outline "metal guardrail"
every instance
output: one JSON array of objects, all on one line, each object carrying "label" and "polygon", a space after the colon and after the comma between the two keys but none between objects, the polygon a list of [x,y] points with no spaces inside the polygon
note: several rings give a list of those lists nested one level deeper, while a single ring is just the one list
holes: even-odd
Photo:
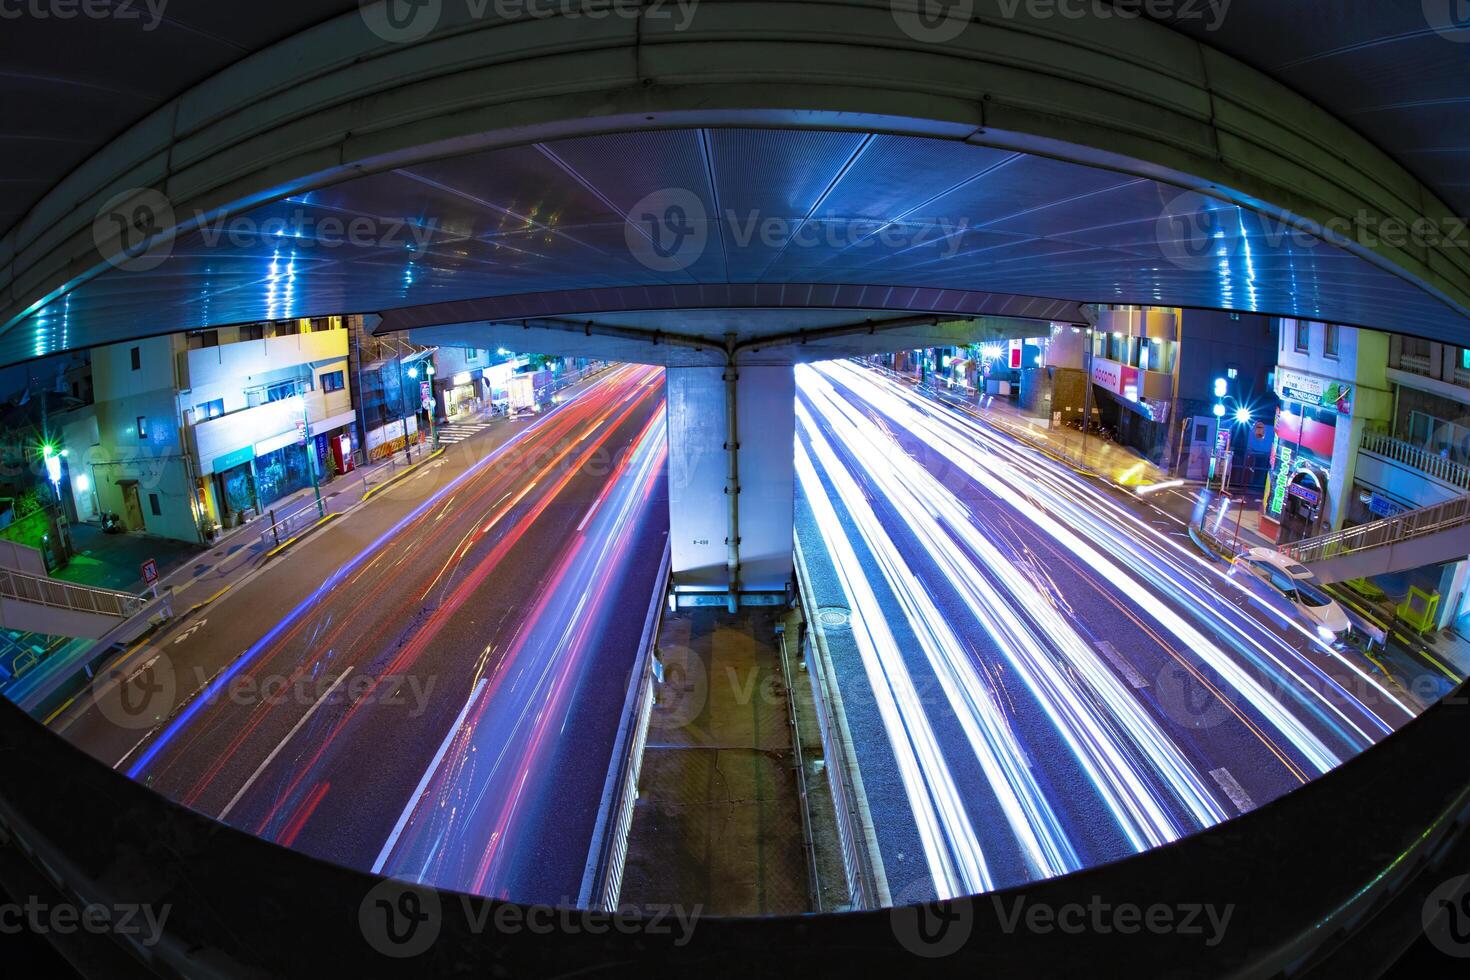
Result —
[{"label": "metal guardrail", "polygon": [[849,903],[853,909],[881,908],[889,902],[885,889],[880,885],[866,846],[866,824],[859,802],[860,791],[856,783],[856,761],[847,754],[840,722],[832,716],[841,709],[835,705],[840,696],[835,690],[836,679],[828,675],[829,663],[824,651],[817,649],[816,602],[806,580],[804,556],[798,539],[794,544],[800,600],[808,626],[804,635],[806,659],[831,794],[833,801],[843,864],[848,884]]},{"label": "metal guardrail", "polygon": [[1442,481],[1470,491],[1470,466],[1385,434],[1364,433],[1360,446],[1361,450],[1401,463]]},{"label": "metal guardrail", "polygon": [[0,597],[59,609],[126,619],[135,614],[148,599],[130,593],[84,586],[9,569],[0,569]]},{"label": "metal guardrail", "polygon": [[1435,505],[1407,512],[1375,522],[1281,546],[1278,551],[1300,563],[1307,564],[1342,555],[1389,545],[1470,524],[1470,494]]},{"label": "metal guardrail", "polygon": [[610,778],[615,794],[610,805],[599,817],[594,836],[594,844],[578,905],[610,912],[618,907],[644,751],[654,702],[655,652],[670,582],[671,550],[666,544],[658,579],[660,587],[655,593],[645,622],[636,682],[631,688],[616,741]]},{"label": "metal guardrail", "polygon": [[779,626],[778,640],[780,649],[780,663],[787,704],[789,724],[793,748],[793,760],[800,806],[804,849],[808,873],[808,884],[812,909],[815,913],[824,911],[821,876],[817,861],[806,768],[807,763],[802,744],[802,729],[800,724],[784,626]]}]

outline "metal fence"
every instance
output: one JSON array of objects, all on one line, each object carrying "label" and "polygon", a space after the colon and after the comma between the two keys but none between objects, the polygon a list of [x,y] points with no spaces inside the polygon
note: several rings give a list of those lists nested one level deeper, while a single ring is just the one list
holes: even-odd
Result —
[{"label": "metal fence", "polygon": [[836,717],[841,711],[835,678],[828,674],[829,662],[823,651],[817,648],[815,620],[818,610],[805,578],[805,564],[800,545],[796,542],[798,577],[803,613],[809,625],[805,633],[806,649],[803,654],[807,662],[830,790],[833,800],[842,859],[848,885],[849,903],[853,909],[879,908],[884,904],[868,849],[868,822],[863,816],[856,776],[856,760],[849,756],[840,720]]},{"label": "metal fence", "polygon": [[73,611],[117,617],[125,619],[135,614],[145,604],[146,598],[129,593],[83,586],[46,577],[7,569],[0,569],[0,596],[13,600]]},{"label": "metal fence", "polygon": [[1397,543],[1470,523],[1470,494],[1425,508],[1406,512],[1383,520],[1282,546],[1278,551],[1294,560],[1306,564],[1341,555]]}]

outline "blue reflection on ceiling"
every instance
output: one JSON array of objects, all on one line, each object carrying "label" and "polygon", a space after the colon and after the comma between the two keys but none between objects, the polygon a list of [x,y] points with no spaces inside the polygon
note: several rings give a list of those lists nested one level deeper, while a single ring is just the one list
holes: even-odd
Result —
[{"label": "blue reflection on ceiling", "polygon": [[[857,133],[751,130],[684,130],[605,135],[503,149],[367,176],[262,207],[184,235],[156,267],[108,269],[0,336],[0,364],[47,355],[67,349],[204,326],[352,312],[379,312],[476,298],[616,286],[704,283],[833,283],[973,290],[1093,302],[1202,307],[1297,316],[1398,330],[1470,345],[1470,325],[1457,312],[1412,284],[1339,248],[1296,234],[1253,212],[1181,192],[1170,185],[1045,158],[953,142]],[[662,227],[680,233],[660,244],[652,240]]]}]

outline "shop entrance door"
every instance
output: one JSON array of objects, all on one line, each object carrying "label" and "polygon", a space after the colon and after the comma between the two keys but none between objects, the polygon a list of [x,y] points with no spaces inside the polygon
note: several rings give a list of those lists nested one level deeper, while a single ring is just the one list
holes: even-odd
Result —
[{"label": "shop entrance door", "polygon": [[123,486],[122,490],[125,512],[124,518],[128,531],[140,531],[145,529],[145,525],[140,500],[137,483],[130,483]]}]

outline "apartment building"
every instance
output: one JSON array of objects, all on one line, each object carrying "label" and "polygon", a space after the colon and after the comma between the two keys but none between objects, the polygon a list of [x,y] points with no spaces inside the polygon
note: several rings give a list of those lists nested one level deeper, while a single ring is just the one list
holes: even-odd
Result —
[{"label": "apartment building", "polygon": [[1273,375],[1274,390],[1281,403],[1275,414],[1271,472],[1262,507],[1262,531],[1284,543],[1342,528],[1360,495],[1357,484],[1363,465],[1359,455],[1366,436],[1382,432],[1393,412],[1393,398],[1386,372],[1390,335],[1375,331],[1282,317],[1278,322],[1277,365]]},{"label": "apartment building", "polygon": [[100,510],[118,513],[128,529],[189,541],[206,541],[216,525],[231,526],[266,511],[275,501],[318,480],[323,482],[352,468],[355,448],[351,430],[356,419],[347,362],[349,334],[339,316],[193,331],[94,349],[92,357],[98,440],[85,460]]},{"label": "apartment building", "polygon": [[[1118,440],[1182,476],[1202,479],[1209,475],[1219,433],[1225,434],[1224,448],[1238,457],[1232,472],[1236,483],[1255,486],[1264,481],[1270,439],[1254,421],[1268,416],[1274,401],[1267,379],[1274,362],[1268,318],[1250,314],[1157,308],[1117,307],[1101,310],[1091,332],[1088,370],[1097,411]],[[1216,415],[1215,405],[1229,405],[1229,414]],[[1223,381],[1224,395],[1215,389]]]}]

